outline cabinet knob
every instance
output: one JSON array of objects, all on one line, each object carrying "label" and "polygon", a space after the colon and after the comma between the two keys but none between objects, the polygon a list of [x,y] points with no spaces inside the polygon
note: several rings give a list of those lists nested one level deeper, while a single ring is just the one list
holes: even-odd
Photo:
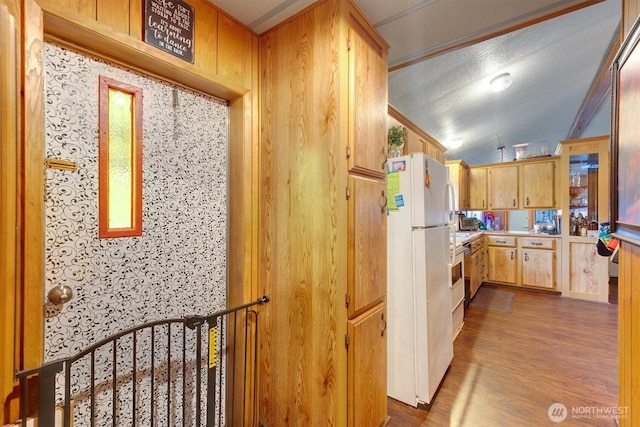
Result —
[{"label": "cabinet knob", "polygon": [[387,164],[388,160],[387,152],[386,151],[384,145],[381,149],[382,154],[383,158],[383,163],[382,161],[381,169],[384,170]]},{"label": "cabinet knob", "polygon": [[529,197],[526,197],[526,204],[528,207],[530,202],[529,201]]},{"label": "cabinet knob", "polygon": [[512,204],[513,207],[517,206],[516,205],[516,201],[517,200],[513,199]]},{"label": "cabinet knob", "polygon": [[515,259],[514,258],[514,253],[512,250],[510,256],[511,254],[511,260]]},{"label": "cabinet knob", "polygon": [[525,253],[524,256],[524,260],[527,261],[529,260],[528,255],[528,253]]},{"label": "cabinet knob", "polygon": [[380,205],[381,209],[381,213],[386,213],[387,202],[387,198],[383,189],[381,192],[380,201],[381,199]]}]

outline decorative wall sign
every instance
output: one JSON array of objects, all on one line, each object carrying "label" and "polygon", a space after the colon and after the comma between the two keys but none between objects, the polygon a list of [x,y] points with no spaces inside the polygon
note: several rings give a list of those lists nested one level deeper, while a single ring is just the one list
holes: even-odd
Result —
[{"label": "decorative wall sign", "polygon": [[189,62],[194,63],[194,7],[181,0],[145,0],[145,42]]}]

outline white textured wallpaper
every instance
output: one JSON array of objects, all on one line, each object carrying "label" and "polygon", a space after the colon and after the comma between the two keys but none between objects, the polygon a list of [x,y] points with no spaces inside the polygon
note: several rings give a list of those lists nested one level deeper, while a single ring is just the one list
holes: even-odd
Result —
[{"label": "white textured wallpaper", "polygon": [[[74,354],[109,335],[146,322],[195,314],[210,314],[225,307],[227,263],[227,135],[228,107],[224,101],[195,93],[47,44],[45,51],[45,95],[46,157],[78,162],[77,172],[47,169],[45,192],[46,239],[45,260],[46,276],[45,295],[50,288],[62,284],[70,286],[74,293],[73,301],[63,306],[45,305],[45,360],[49,361]],[[98,81],[102,75],[143,89],[143,232],[141,237],[98,239]]]}]

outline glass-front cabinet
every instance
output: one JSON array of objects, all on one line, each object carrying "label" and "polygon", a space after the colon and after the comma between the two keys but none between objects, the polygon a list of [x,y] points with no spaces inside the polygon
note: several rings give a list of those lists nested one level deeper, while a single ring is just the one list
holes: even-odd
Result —
[{"label": "glass-front cabinet", "polygon": [[562,263],[561,279],[563,295],[577,298],[608,302],[608,257],[599,256],[596,245],[599,237],[600,225],[609,221],[608,189],[609,183],[609,136],[604,136],[563,141],[558,145],[561,156],[560,168],[561,182],[561,200],[560,223],[562,238]]},{"label": "glass-front cabinet", "polygon": [[597,236],[599,227],[598,222],[598,185],[599,163],[599,155],[596,151],[595,153],[575,154],[569,156],[569,205],[568,218],[569,234],[575,236]]}]

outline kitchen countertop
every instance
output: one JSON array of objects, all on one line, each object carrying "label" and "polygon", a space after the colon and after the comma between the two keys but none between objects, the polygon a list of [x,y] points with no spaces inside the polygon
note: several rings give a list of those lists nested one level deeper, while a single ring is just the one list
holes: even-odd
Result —
[{"label": "kitchen countertop", "polygon": [[462,244],[473,241],[480,237],[484,235],[508,235],[524,237],[528,237],[557,238],[561,236],[558,234],[538,233],[530,232],[510,231],[500,230],[481,230],[477,231],[456,232],[456,240],[458,244]]}]

